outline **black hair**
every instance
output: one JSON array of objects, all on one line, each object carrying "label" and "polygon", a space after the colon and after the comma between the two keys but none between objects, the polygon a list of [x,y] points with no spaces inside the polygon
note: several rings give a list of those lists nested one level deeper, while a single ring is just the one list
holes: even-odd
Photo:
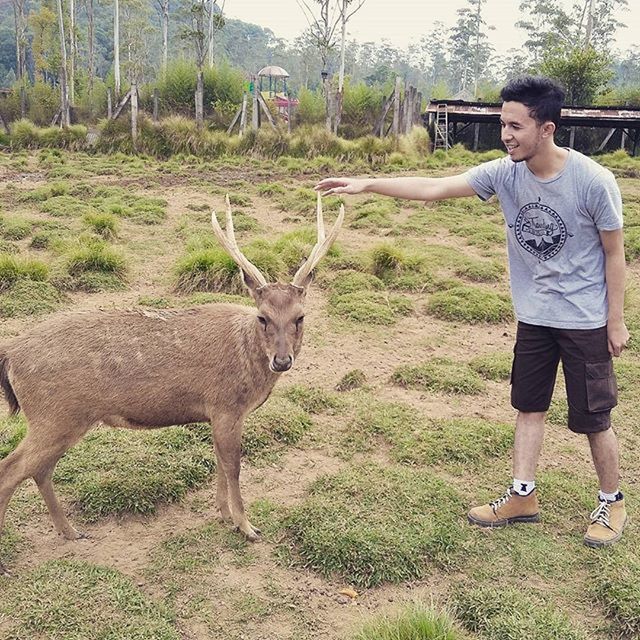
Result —
[{"label": "black hair", "polygon": [[525,75],[510,80],[500,93],[501,99],[505,102],[512,101],[521,103],[528,107],[531,116],[540,125],[551,120],[559,128],[561,113],[561,109],[564,103],[565,92],[562,86],[552,79],[542,76],[533,76]]}]

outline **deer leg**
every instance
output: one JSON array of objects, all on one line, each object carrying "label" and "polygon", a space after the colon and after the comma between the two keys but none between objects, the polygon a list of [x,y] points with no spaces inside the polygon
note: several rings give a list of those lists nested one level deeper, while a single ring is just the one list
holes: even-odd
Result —
[{"label": "deer leg", "polygon": [[68,520],[60,503],[54,491],[52,480],[53,472],[59,457],[56,457],[45,469],[37,473],[33,476],[55,526],[56,530],[67,540],[86,539],[87,535],[75,529]]},{"label": "deer leg", "polygon": [[251,525],[246,516],[240,490],[239,483],[241,448],[242,421],[227,421],[218,419],[213,430],[213,434],[218,462],[218,473],[224,473],[226,480],[229,501],[233,523],[250,541],[257,541],[260,536],[260,531]]},{"label": "deer leg", "polygon": [[220,463],[221,458],[221,454],[219,453],[217,443],[215,447],[218,464],[216,471],[217,479],[216,504],[220,512],[222,520],[229,522],[233,522],[232,514],[229,507],[228,490],[226,475]]}]

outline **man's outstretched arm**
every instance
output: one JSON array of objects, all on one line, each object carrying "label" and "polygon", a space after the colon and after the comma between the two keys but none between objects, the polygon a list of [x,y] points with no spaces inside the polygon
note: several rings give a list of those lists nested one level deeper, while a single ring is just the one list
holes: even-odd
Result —
[{"label": "man's outstretched arm", "polygon": [[321,191],[323,195],[340,194],[374,193],[387,196],[412,200],[431,201],[451,198],[472,196],[477,194],[468,183],[465,174],[455,176],[436,178],[414,177],[382,178],[328,178],[321,181],[315,186],[316,191]]}]

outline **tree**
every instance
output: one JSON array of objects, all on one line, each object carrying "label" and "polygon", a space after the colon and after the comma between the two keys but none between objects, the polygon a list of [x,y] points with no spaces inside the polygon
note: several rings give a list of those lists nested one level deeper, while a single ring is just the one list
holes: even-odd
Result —
[{"label": "tree", "polygon": [[27,40],[26,25],[27,27],[26,14],[27,0],[12,0],[12,4],[14,13],[16,52],[16,74],[19,81],[24,82],[26,74],[26,56]]},{"label": "tree", "polygon": [[469,6],[458,10],[458,19],[451,31],[449,41],[450,51],[449,56],[451,77],[459,79],[457,85],[459,90],[463,90],[472,84],[475,93],[477,89],[478,82],[485,73],[490,58],[494,50],[485,32],[485,28],[490,30],[494,27],[487,27],[486,23],[482,16],[482,4],[487,0],[466,0]]},{"label": "tree", "polygon": [[62,6],[62,0],[57,0],[59,35],[61,55],[60,74],[60,98],[61,110],[60,112],[61,124],[64,128],[70,126],[69,100],[68,80],[67,71],[67,56],[64,23],[64,16]]},{"label": "tree", "polygon": [[562,51],[558,53],[550,52],[546,55],[540,67],[541,73],[556,79],[562,83],[566,90],[566,103],[573,105],[592,105],[596,97],[606,86],[613,74],[610,68],[610,57],[606,54],[597,52],[593,47],[581,48],[575,47],[568,52]]},{"label": "tree", "polygon": [[[194,46],[197,70],[196,94],[195,98],[196,114],[196,122],[199,128],[204,125],[204,106],[203,102],[204,90],[203,67],[209,48],[209,43],[216,31],[221,30],[224,26],[225,22],[222,10],[215,0],[211,2],[207,0],[195,0],[190,7],[190,24],[182,29],[182,38],[190,40]],[[209,16],[209,11],[215,12],[213,24]]]},{"label": "tree", "polygon": [[168,61],[168,47],[169,25],[169,20],[170,0],[155,0],[155,5],[161,19],[162,41],[161,73],[164,78],[166,72]]},{"label": "tree", "polygon": [[417,45],[410,45],[409,50],[410,60],[418,67],[427,81],[427,84],[430,88],[442,82],[446,82],[448,78],[447,49],[447,30],[443,22],[436,21],[432,30],[422,37]]},{"label": "tree", "polygon": [[120,64],[120,37],[119,32],[120,28],[119,5],[119,0],[114,0],[113,10],[114,8],[113,21],[114,26],[113,31],[113,49],[114,71],[114,85],[116,97],[119,97],[121,89]]}]

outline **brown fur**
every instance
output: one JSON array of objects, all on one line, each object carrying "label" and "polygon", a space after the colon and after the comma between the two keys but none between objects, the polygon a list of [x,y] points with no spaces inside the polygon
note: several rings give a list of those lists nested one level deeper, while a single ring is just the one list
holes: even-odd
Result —
[{"label": "brown fur", "polygon": [[267,399],[280,374],[269,366],[290,367],[301,348],[304,289],[291,285],[271,284],[257,288],[248,282],[258,308],[219,304],[185,310],[135,311],[104,311],[60,314],[0,347],[0,384],[12,411],[23,410],[28,422],[28,432],[21,444],[0,463],[0,532],[9,499],[22,481],[31,476],[36,481],[58,531],[70,539],[81,535],[70,525],[53,491],[51,477],[59,457],[97,423],[130,428],[152,428],[208,420],[212,425],[218,465],[217,504],[224,519],[232,522],[250,539],[257,540],[259,533],[246,519],[239,484],[242,423],[246,415]]}]

